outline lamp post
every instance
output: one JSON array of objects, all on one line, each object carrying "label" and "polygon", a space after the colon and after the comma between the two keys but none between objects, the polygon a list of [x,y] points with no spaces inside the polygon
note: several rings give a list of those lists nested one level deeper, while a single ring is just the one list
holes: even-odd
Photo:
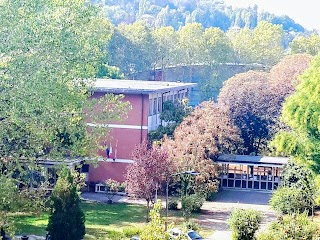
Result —
[{"label": "lamp post", "polygon": [[[167,177],[166,182],[166,216],[165,227],[165,231],[167,231],[168,219],[168,192],[169,184],[169,180]],[[171,176],[175,176],[183,174],[189,175],[193,175],[194,176],[200,174],[194,170],[189,170],[187,171],[180,172],[170,175]]]}]

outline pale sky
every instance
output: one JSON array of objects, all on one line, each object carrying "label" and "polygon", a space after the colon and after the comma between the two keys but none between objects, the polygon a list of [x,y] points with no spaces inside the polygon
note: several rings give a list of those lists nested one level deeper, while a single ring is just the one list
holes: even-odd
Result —
[{"label": "pale sky", "polygon": [[318,0],[225,0],[226,3],[234,7],[246,7],[250,5],[253,6],[255,3],[258,7],[258,11],[263,11],[261,10],[267,11],[276,15],[287,15],[291,18],[297,23],[301,25],[308,30],[312,30],[315,29],[320,30],[320,12],[318,7],[319,3]]}]

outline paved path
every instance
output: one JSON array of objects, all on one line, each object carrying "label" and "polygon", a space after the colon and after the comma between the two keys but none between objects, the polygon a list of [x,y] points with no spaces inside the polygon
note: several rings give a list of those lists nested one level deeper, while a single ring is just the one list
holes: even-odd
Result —
[{"label": "paved path", "polygon": [[268,223],[272,221],[276,218],[275,212],[271,210],[268,204],[271,194],[269,193],[246,191],[227,190],[223,190],[217,194],[216,199],[212,202],[205,202],[202,209],[203,214],[200,215],[198,219],[199,223],[204,227],[210,228],[216,232],[208,239],[221,240],[227,240],[231,239],[231,232],[227,223],[227,221],[233,209],[237,208],[248,209],[253,209],[257,210],[261,212],[263,216],[263,220],[260,228],[265,228]]}]

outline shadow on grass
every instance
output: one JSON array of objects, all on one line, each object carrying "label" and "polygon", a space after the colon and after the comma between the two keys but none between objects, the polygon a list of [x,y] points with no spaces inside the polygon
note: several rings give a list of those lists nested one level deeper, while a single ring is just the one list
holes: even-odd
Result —
[{"label": "shadow on grass", "polygon": [[44,236],[46,233],[46,228],[48,221],[48,214],[45,214],[34,216],[30,215],[23,215],[13,216],[16,228],[16,233],[17,235],[30,234],[40,235]]}]

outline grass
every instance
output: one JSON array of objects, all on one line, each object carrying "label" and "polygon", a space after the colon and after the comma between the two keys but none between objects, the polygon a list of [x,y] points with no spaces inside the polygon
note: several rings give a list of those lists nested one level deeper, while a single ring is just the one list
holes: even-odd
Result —
[{"label": "grass", "polygon": [[[85,213],[86,221],[86,234],[85,239],[107,239],[113,235],[117,235],[117,233],[122,233],[123,228],[132,227],[136,227],[141,228],[145,225],[146,207],[141,205],[128,204],[122,203],[110,204],[92,203],[86,202],[88,203],[81,203],[81,207]],[[46,232],[46,228],[48,221],[48,214],[44,213],[39,215],[35,215],[23,213],[16,213],[13,217],[17,227],[16,232],[17,235],[30,234],[45,236]],[[181,211],[169,211],[169,222],[173,222],[177,225],[180,225],[183,221]],[[205,236],[207,236],[213,231],[204,230],[199,232]],[[197,215],[192,216],[196,217]]]}]

